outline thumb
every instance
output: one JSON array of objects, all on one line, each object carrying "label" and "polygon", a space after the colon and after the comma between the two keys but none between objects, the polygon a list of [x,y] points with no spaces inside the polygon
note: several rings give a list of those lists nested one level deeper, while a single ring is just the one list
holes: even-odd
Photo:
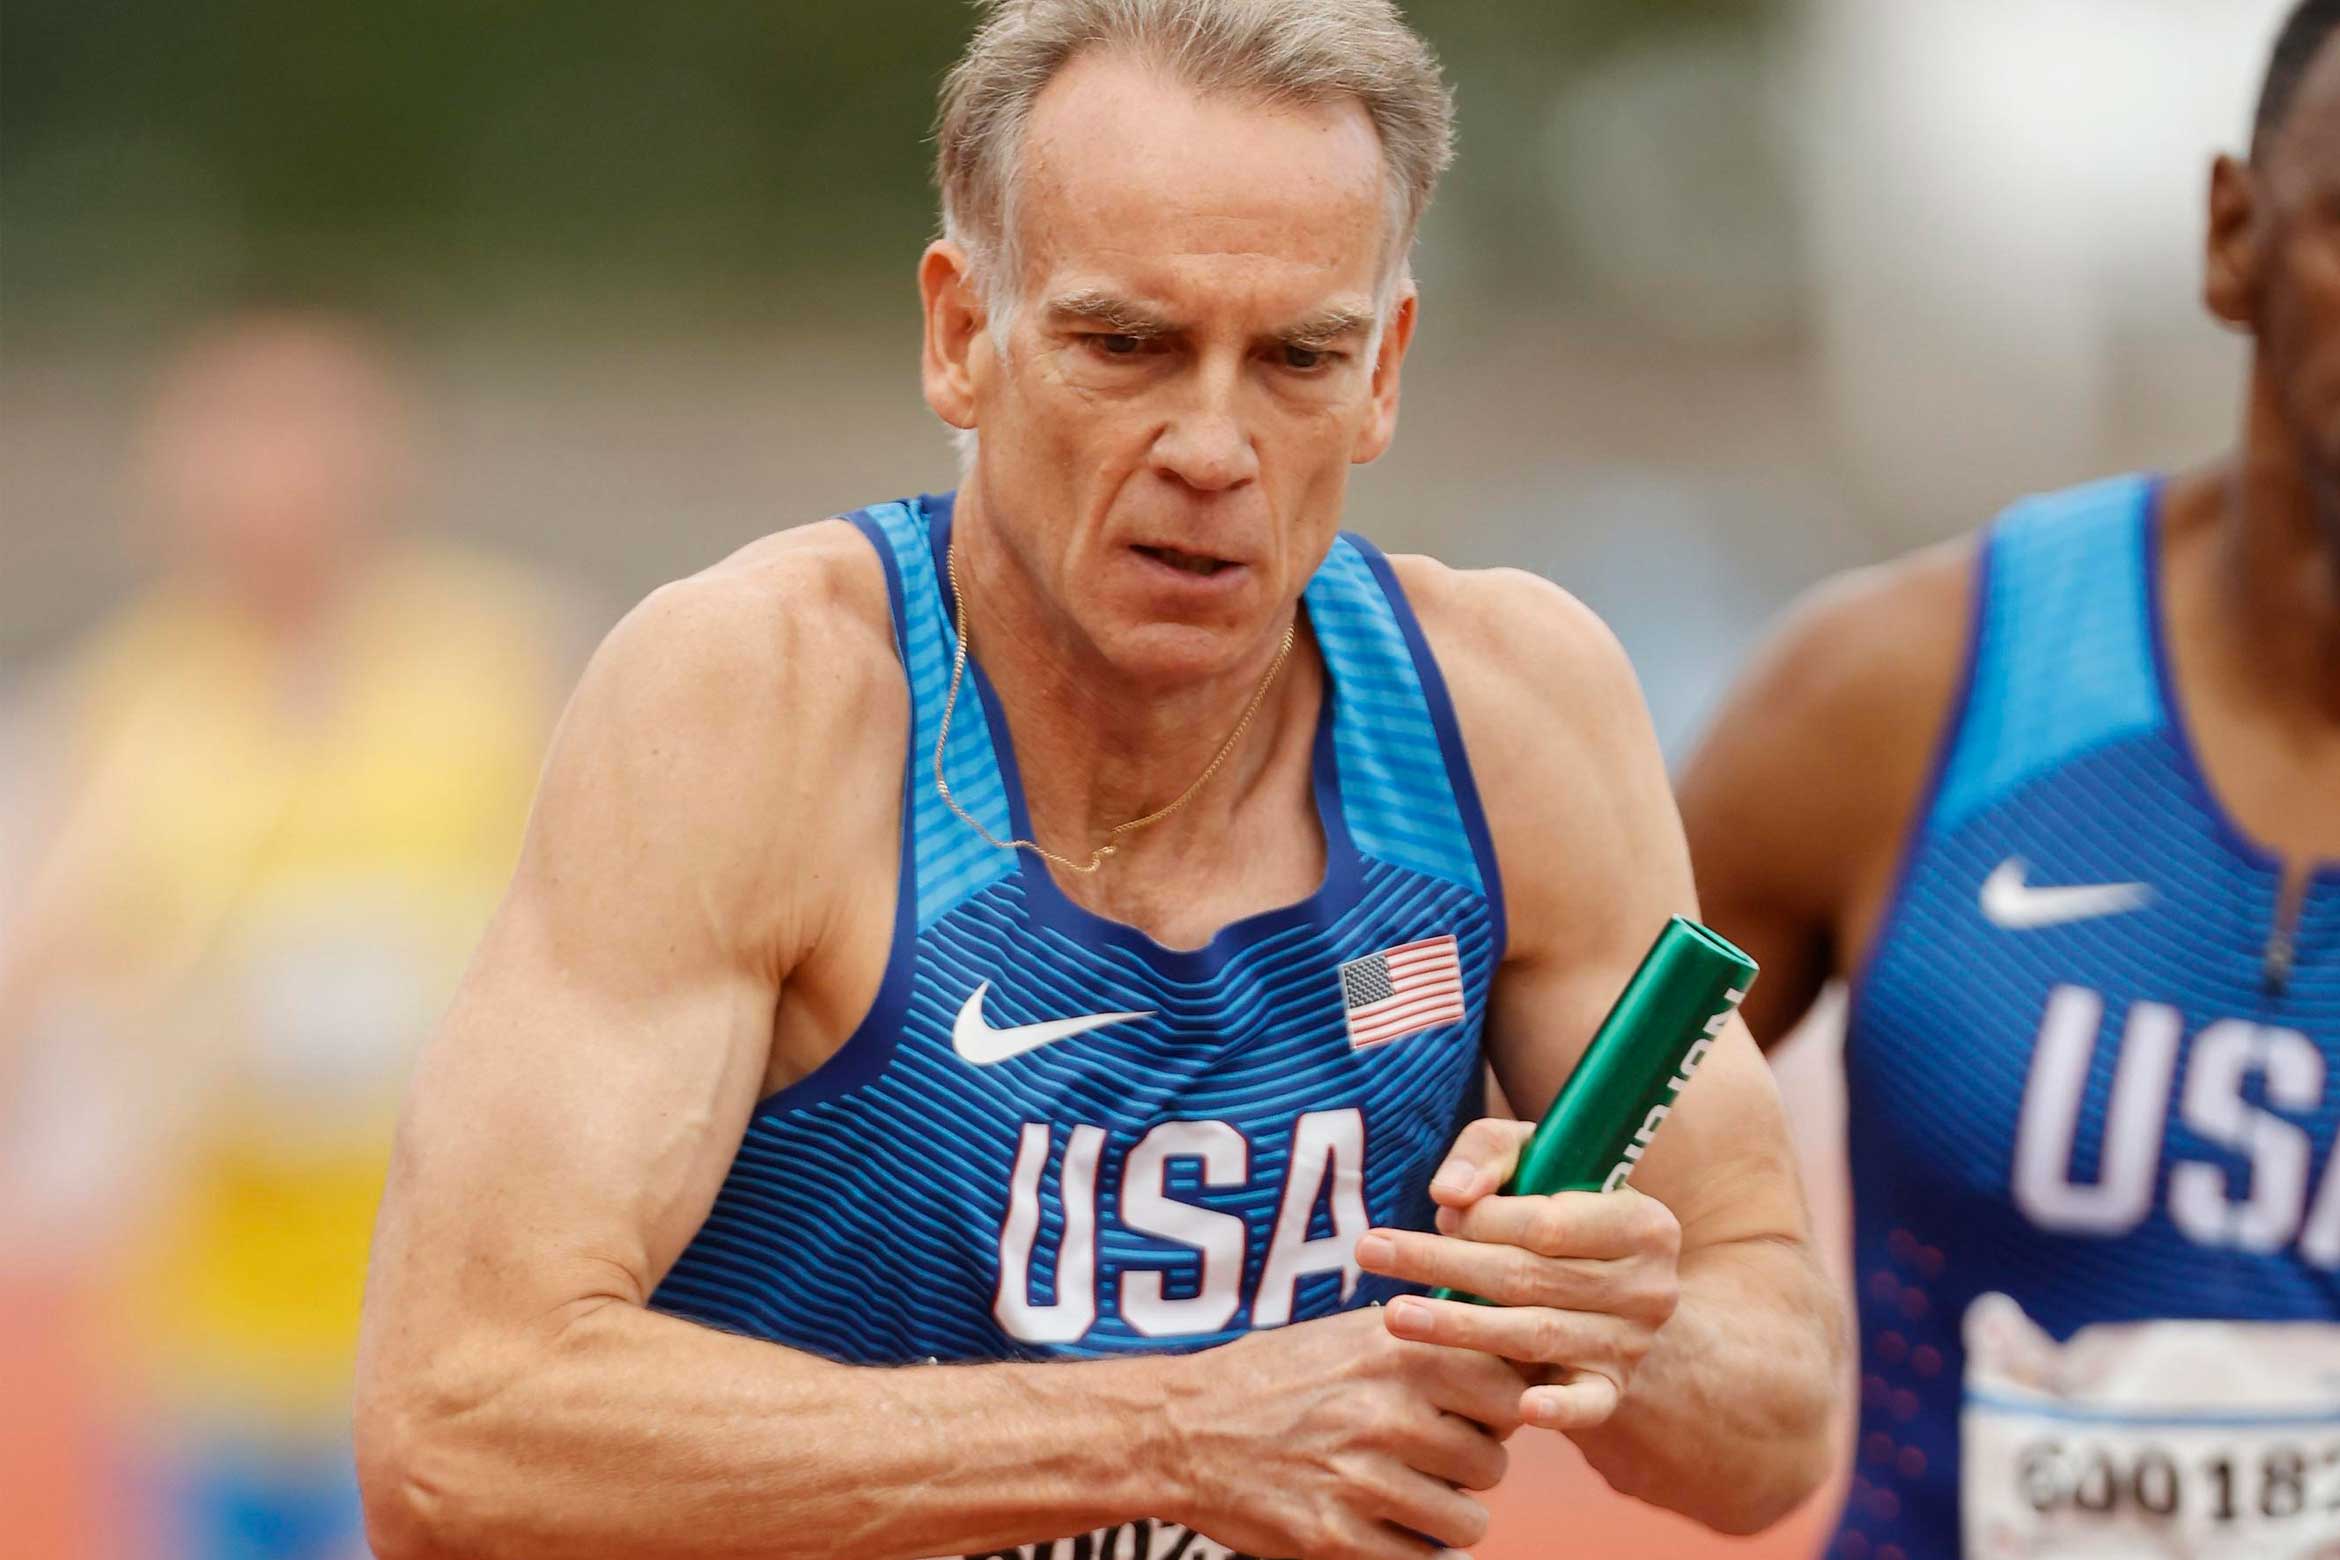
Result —
[{"label": "thumb", "polygon": [[1462,1130],[1432,1181],[1430,1190],[1434,1200],[1446,1208],[1460,1210],[1499,1189],[1512,1173],[1520,1153],[1533,1129],[1531,1123],[1482,1117]]}]

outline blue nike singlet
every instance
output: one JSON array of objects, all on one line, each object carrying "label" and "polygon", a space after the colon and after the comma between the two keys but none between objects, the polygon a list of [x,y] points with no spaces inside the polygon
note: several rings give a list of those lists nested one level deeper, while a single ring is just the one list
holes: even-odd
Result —
[{"label": "blue nike singlet", "polygon": [[[955,632],[941,579],[952,501],[931,497],[876,506],[851,516],[883,560],[911,703],[894,945],[874,1007],[832,1060],[758,1106],[706,1222],[655,1294],[658,1309],[842,1361],[871,1364],[1083,1357],[1192,1348],[1366,1304],[1397,1291],[1356,1268],[1352,1246],[1368,1224],[1428,1227],[1428,1178],[1481,1099],[1481,1023],[1504,932],[1496,864],[1442,677],[1385,559],[1363,539],[1343,535],[1304,591],[1305,619],[1329,673],[1312,772],[1329,864],[1316,893],[1227,925],[1203,947],[1181,952],[1072,903],[1033,856],[987,845],[936,796],[931,769]],[[972,658],[946,756],[953,795],[998,838],[1032,835],[1005,719]]]},{"label": "blue nike singlet", "polygon": [[2212,795],[2188,738],[2161,634],[2155,481],[2131,476],[2017,504],[1994,525],[1980,557],[1967,673],[1872,951],[1854,982],[1845,1056],[1862,1366],[1853,1487],[1829,1555],[1846,1560],[1944,1560],[1950,1556],[2324,1554],[2340,1514],[2340,1372],[2332,1369],[2340,1283],[2340,863],[2325,863],[2306,888],[2288,982],[2269,982],[2266,954],[2277,921],[2281,865],[2239,832]]}]

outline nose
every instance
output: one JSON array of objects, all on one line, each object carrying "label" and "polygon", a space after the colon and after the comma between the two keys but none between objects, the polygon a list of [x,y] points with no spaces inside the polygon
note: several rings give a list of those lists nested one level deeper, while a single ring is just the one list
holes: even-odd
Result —
[{"label": "nose", "polygon": [[1240,388],[1237,372],[1207,367],[1193,376],[1192,390],[1157,437],[1152,453],[1156,471],[1199,492],[1214,493],[1237,488],[1257,477],[1258,456],[1237,404]]}]

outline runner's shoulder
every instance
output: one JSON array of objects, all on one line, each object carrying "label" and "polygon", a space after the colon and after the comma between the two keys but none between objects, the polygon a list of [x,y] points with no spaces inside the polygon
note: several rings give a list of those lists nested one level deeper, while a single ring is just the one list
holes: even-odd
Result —
[{"label": "runner's shoulder", "polygon": [[717,564],[654,590],[618,623],[593,657],[568,718],[584,713],[609,737],[677,755],[693,768],[741,774],[817,757],[826,784],[862,749],[890,744],[897,757],[907,716],[882,565],[864,539],[843,521],[830,520],[779,532],[750,544]]},{"label": "runner's shoulder", "polygon": [[1688,876],[1658,745],[1634,671],[1621,643],[1597,614],[1562,587],[1538,575],[1514,569],[1457,570],[1423,557],[1392,560],[1446,681],[1503,883],[1510,958],[1532,962],[1580,955],[1603,934],[1592,921],[1681,907]]},{"label": "runner's shoulder", "polygon": [[[1810,589],[1786,611],[1729,696],[1719,725],[1735,718],[1760,721],[1776,739],[1792,742],[1825,764],[1853,752],[1873,761],[1855,768],[1886,775],[1926,762],[1956,692],[1968,651],[1978,539],[1971,535],[1831,577]],[[1897,757],[1899,764],[1873,762]]]},{"label": "runner's shoulder", "polygon": [[1500,755],[1481,752],[1487,742],[1525,758],[1532,749],[1549,758],[1553,745],[1602,748],[1644,740],[1648,722],[1635,672],[1621,642],[1597,614],[1563,587],[1537,574],[1514,568],[1458,569],[1426,556],[1404,554],[1390,561],[1439,664],[1467,733],[1476,767]]},{"label": "runner's shoulder", "polygon": [[1921,798],[1964,666],[1977,543],[1966,538],[1826,580],[1794,604],[1754,655],[1681,770],[1675,790],[1701,883],[1718,916],[1738,915],[1754,904],[1832,925],[1884,880]]}]

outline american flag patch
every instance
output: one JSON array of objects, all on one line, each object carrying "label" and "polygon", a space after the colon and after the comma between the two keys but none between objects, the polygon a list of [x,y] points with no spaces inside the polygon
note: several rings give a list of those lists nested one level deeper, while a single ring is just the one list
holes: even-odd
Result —
[{"label": "american flag patch", "polygon": [[1374,1046],[1405,1035],[1462,1020],[1465,1016],[1457,939],[1452,934],[1399,945],[1338,966],[1352,1048]]}]

